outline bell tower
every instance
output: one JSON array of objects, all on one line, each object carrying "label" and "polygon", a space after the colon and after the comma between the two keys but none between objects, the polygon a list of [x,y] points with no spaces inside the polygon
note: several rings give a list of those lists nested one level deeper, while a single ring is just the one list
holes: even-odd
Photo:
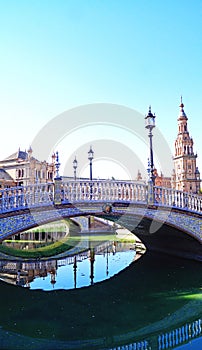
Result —
[{"label": "bell tower", "polygon": [[181,98],[180,109],[178,117],[178,134],[175,143],[175,154],[173,158],[174,162],[174,168],[172,181],[172,185],[175,189],[187,192],[199,193],[200,187],[200,173],[197,166],[196,167],[196,162],[197,154],[194,154],[193,146],[194,144],[192,137],[191,138],[188,131],[188,127],[187,123],[188,119],[184,111],[184,105],[182,101],[182,96]]}]

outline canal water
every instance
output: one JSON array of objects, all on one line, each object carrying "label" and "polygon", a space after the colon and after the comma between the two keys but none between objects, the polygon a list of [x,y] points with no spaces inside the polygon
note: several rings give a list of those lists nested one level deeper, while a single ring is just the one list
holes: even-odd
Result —
[{"label": "canal water", "polygon": [[88,240],[88,248],[71,255],[64,255],[57,259],[37,260],[1,260],[0,293],[1,301],[0,324],[0,349],[119,349],[154,350],[169,349],[198,350],[202,348],[202,268],[201,263],[149,252],[136,251],[133,243],[124,244],[113,241],[104,241],[97,236],[97,240]]}]

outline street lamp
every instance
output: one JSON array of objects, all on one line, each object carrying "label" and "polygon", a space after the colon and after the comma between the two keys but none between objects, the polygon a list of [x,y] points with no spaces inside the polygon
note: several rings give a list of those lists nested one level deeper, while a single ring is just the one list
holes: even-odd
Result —
[{"label": "street lamp", "polygon": [[90,150],[88,152],[88,157],[90,164],[89,162],[90,168],[90,199],[92,199],[92,162],[94,155],[94,153],[92,149],[92,146],[90,146]]},{"label": "street lamp", "polygon": [[149,110],[147,116],[145,118],[145,128],[148,129],[149,133],[148,136],[150,140],[150,179],[153,185],[155,184],[154,167],[153,154],[152,137],[153,136],[152,131],[155,126],[155,114],[152,114],[151,110],[151,106],[150,105]]},{"label": "street lamp", "polygon": [[57,150],[56,155],[56,161],[55,165],[56,171],[56,179],[61,179],[60,175],[59,174],[59,170],[61,163],[60,165],[59,158],[59,154]]},{"label": "street lamp", "polygon": [[76,180],[76,171],[78,166],[78,162],[76,158],[76,156],[73,162],[74,176],[74,180]]}]

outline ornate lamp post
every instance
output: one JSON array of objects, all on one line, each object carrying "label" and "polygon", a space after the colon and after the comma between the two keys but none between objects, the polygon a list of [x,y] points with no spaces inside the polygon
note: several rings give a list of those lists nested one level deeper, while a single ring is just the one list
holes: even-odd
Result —
[{"label": "ornate lamp post", "polygon": [[61,186],[62,178],[59,174],[60,163],[59,160],[59,155],[57,151],[56,153],[56,163],[55,161],[56,177],[53,179],[55,180],[54,187],[54,202],[56,205],[61,203],[62,197]]},{"label": "ornate lamp post", "polygon": [[76,156],[73,162],[74,176],[74,180],[76,180],[76,171],[78,166],[78,162],[76,158]]},{"label": "ornate lamp post", "polygon": [[92,146],[90,146],[90,149],[88,153],[88,156],[90,168],[90,200],[92,200],[92,162],[94,155],[94,153],[92,149]]},{"label": "ornate lamp post", "polygon": [[[76,158],[76,156],[73,162],[74,176],[74,181],[76,181],[76,174],[76,170],[78,166],[78,162]],[[76,182],[75,182],[73,186],[73,197],[75,201],[76,198]]]},{"label": "ornate lamp post", "polygon": [[150,163],[149,161],[150,169],[150,180],[154,186],[155,182],[154,169],[153,152],[152,138],[153,136],[152,131],[155,126],[155,114],[152,114],[151,109],[151,105],[149,108],[149,111],[146,117],[145,118],[145,128],[148,129],[149,133],[148,136],[150,140]]},{"label": "ornate lamp post", "polygon": [[59,160],[59,154],[57,150],[56,155],[56,161],[55,165],[56,171],[56,175],[55,179],[61,179],[60,175],[59,174],[60,163]]}]

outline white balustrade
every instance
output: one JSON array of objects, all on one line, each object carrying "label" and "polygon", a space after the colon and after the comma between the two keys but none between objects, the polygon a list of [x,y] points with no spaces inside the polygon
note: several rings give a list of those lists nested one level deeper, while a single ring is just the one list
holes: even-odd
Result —
[{"label": "white balustrade", "polygon": [[0,191],[0,213],[21,209],[50,204],[53,202],[54,192],[54,184],[45,183],[47,184],[42,184],[30,185],[22,187],[7,188]]},{"label": "white balustrade", "polygon": [[157,186],[154,186],[154,203],[158,205],[161,205],[169,207],[174,207],[190,211],[201,213],[202,211],[202,196],[196,194],[183,192],[183,191],[176,190],[169,188],[165,188]]},{"label": "white balustrade", "polygon": [[[79,201],[128,201],[147,205],[148,201],[148,186],[135,181],[105,180],[70,180],[59,182],[59,188],[53,183],[37,184],[20,187],[7,188],[0,191],[0,211],[1,213],[19,209],[39,206],[53,204],[55,193],[59,191],[59,203],[73,203]],[[156,205],[168,207],[174,207],[198,213],[202,213],[202,196],[195,194],[187,193],[169,188],[155,186],[153,187],[154,195],[154,204]]]},{"label": "white balustrade", "polygon": [[63,181],[61,185],[62,191],[63,191],[62,200],[71,202],[74,201],[85,201],[92,200],[115,201],[122,200],[142,202],[147,203],[147,186],[143,184],[136,183],[131,181],[112,181],[108,180],[92,181],[87,180],[83,181],[77,180],[75,181]]}]

